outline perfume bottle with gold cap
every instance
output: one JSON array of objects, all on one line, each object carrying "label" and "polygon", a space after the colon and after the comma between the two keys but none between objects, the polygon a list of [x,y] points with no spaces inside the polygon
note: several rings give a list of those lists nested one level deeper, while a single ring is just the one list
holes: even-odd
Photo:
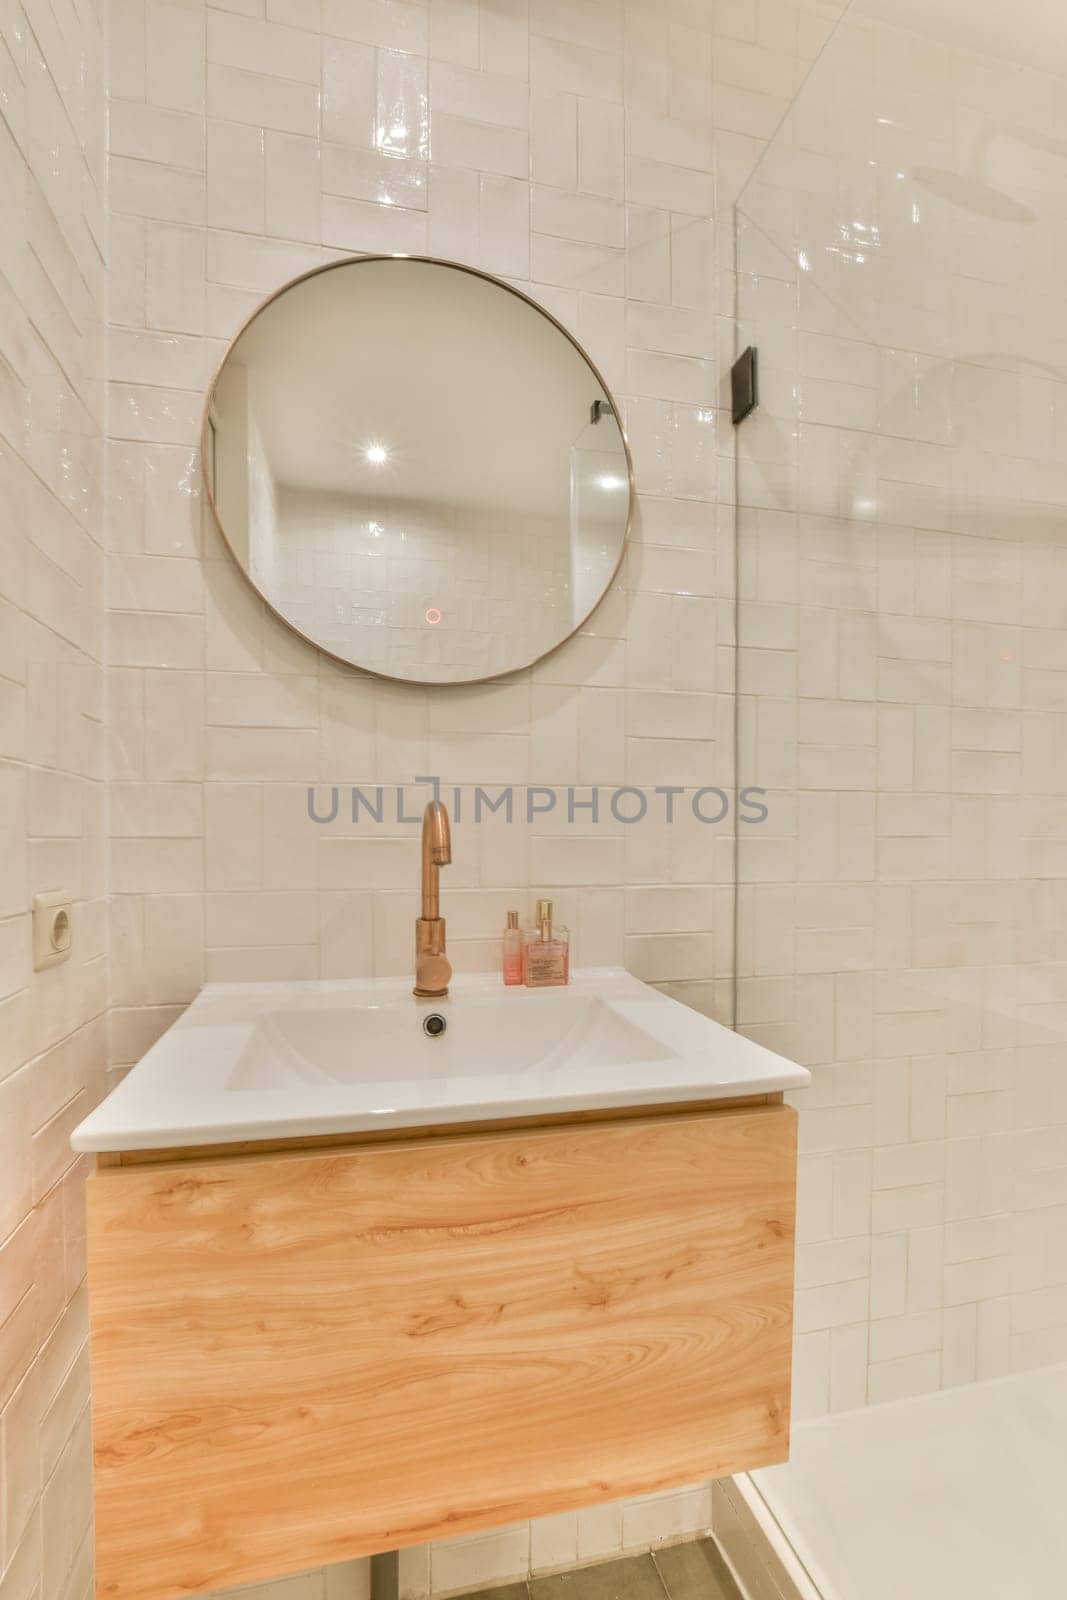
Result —
[{"label": "perfume bottle with gold cap", "polygon": [[560,986],[569,983],[569,932],[567,927],[553,923],[553,908],[551,900],[543,899],[537,902],[537,927],[525,931],[523,945],[523,975],[526,987]]}]

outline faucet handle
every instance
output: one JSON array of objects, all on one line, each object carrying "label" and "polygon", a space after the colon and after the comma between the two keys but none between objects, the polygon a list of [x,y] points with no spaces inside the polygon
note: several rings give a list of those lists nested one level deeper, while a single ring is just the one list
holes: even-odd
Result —
[{"label": "faucet handle", "polygon": [[442,998],[448,994],[448,988],[452,973],[451,965],[445,954],[427,954],[418,957],[416,965],[416,980],[413,992],[417,997]]},{"label": "faucet handle", "polygon": [[420,918],[416,919],[416,959],[414,995],[425,997],[442,997],[447,994],[452,972],[452,967],[446,956],[446,924],[443,918]]}]

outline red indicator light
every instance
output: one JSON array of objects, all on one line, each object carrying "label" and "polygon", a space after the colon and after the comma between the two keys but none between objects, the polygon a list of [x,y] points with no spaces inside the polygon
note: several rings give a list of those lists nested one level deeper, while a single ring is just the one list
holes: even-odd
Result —
[{"label": "red indicator light", "polygon": [[442,613],[437,607],[428,607],[424,614],[424,618],[427,624],[436,625],[440,623],[442,619]]}]

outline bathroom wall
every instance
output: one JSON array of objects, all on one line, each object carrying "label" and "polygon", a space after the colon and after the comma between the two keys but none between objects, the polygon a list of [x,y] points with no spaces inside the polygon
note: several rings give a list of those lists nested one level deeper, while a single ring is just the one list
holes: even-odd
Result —
[{"label": "bathroom wall", "polygon": [[[718,279],[731,271],[732,236],[712,219],[731,200],[826,28],[817,13],[789,7],[627,6],[608,0],[569,6],[518,4],[329,3],[320,8],[242,0],[231,8],[114,0],[111,76],[111,194],[114,246],[111,349],[111,654],[114,1061],[130,1062],[206,979],[398,973],[408,970],[418,848],[410,824],[315,827],[306,816],[307,785],[405,783],[431,772],[453,785],[500,784],[526,785],[729,784],[732,778],[730,448],[721,419],[718,350],[730,340],[729,318],[716,315]],[[584,633],[534,671],[483,688],[425,691],[381,683],[335,668],[264,613],[200,512],[196,444],[203,388],[230,335],[262,296],[291,274],[346,251],[397,249],[457,257],[511,278],[541,300],[584,340],[624,400],[642,504],[631,553],[617,584]],[[507,908],[550,891],[584,962],[618,962],[724,1016],[730,1009],[732,849],[728,829],[696,822],[568,823],[564,803],[536,829],[460,825],[446,887],[451,949],[458,968],[491,966]]]},{"label": "bathroom wall", "polygon": [[[0,576],[0,1593],[8,1600],[38,1595],[76,1600],[92,1592],[87,1365],[84,1281],[83,1166],[71,1156],[67,1135],[101,1093],[106,1057],[106,978],[103,623],[104,205],[105,112],[101,18],[90,0],[53,6],[35,1],[0,7]],[[73,952],[68,963],[39,973],[32,971],[30,906],[35,892],[67,890],[72,901]]]},{"label": "bathroom wall", "polygon": [[739,437],[739,709],[741,765],[771,790],[769,827],[740,841],[739,1026],[815,1069],[815,1083],[801,1095],[801,1226],[795,1402],[801,1415],[844,1409],[1052,1362],[1067,1356],[1067,1102],[1064,1098],[1067,734],[1067,501],[1063,422],[1067,400],[1067,322],[1062,273],[1067,127],[1063,81],[1041,69],[1067,52],[1064,24],[1041,6],[961,7],[944,0],[908,12],[921,32],[895,26],[899,6],[856,0],[740,202],[740,340],[760,346],[764,404]]},{"label": "bathroom wall", "polygon": [[[450,787],[515,785],[518,818],[526,785],[604,787],[602,822],[567,821],[565,801],[536,825],[460,822],[443,888],[452,957],[460,969],[492,967],[507,909],[547,892],[574,931],[579,962],[617,962],[721,1018],[732,1014],[732,827],[701,824],[684,804],[673,827],[656,811],[630,828],[611,820],[606,794],[619,785],[731,786],[733,778],[733,441],[722,410],[721,358],[732,351],[732,203],[841,6],[768,0],[321,0],[234,0],[228,5],[112,0],[110,84],[111,307],[109,716],[112,734],[112,1059],[116,1073],[137,1057],[207,980],[409,973],[419,865],[412,825],[308,821],[306,786],[399,784],[435,772]],[[265,613],[201,512],[197,438],[203,390],[227,340],[264,294],[316,262],[357,251],[428,251],[505,276],[545,304],[588,348],[623,402],[641,501],[630,553],[614,588],[581,635],[532,671],[483,687],[426,691],[373,680],[330,664]],[[447,1544],[405,1559],[405,1589],[445,1591],[608,1554],[707,1525],[706,1488]]]}]

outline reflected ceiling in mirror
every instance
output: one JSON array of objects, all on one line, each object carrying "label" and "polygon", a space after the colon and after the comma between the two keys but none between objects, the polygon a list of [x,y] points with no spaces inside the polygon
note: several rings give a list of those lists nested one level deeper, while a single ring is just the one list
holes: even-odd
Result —
[{"label": "reflected ceiling in mirror", "polygon": [[631,514],[632,466],[613,400],[592,363],[559,324],[520,292],[469,268],[419,258],[365,257],[320,268],[283,289],[260,309],[231,344],[208,397],[204,435],[204,472],[218,523],[238,563],[272,610],[307,639],[346,663],[391,678],[424,683],[463,683],[498,676],[531,664],[566,640],[592,613],[619,567]]}]

